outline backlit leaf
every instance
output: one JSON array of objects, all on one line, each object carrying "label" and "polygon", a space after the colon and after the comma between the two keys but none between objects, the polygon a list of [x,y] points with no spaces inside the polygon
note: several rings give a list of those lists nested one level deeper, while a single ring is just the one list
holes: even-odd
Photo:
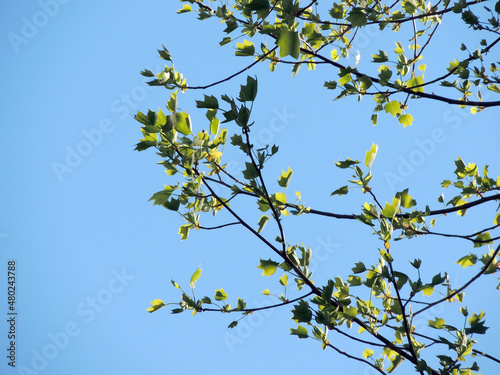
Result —
[{"label": "backlit leaf", "polygon": [[259,219],[257,232],[260,233],[264,228],[268,222],[269,221],[269,217],[265,215],[262,215],[260,219]]},{"label": "backlit leaf", "polygon": [[224,291],[222,287],[221,289],[217,290],[216,289],[216,294],[214,296],[215,300],[220,301],[226,300],[228,297],[228,296]]},{"label": "backlit leaf", "polygon": [[151,302],[152,306],[147,309],[147,311],[151,313],[160,309],[166,305],[163,301],[159,299],[156,299]]},{"label": "backlit leaf", "polygon": [[285,57],[290,55],[295,58],[298,58],[300,53],[300,40],[298,32],[285,29],[281,29],[278,35],[278,37],[275,43],[279,46],[279,58]]},{"label": "backlit leaf", "polygon": [[190,281],[190,288],[194,288],[197,280],[198,280],[201,275],[202,268],[198,268],[193,274]]},{"label": "backlit leaf", "polygon": [[308,336],[308,332],[306,328],[299,325],[298,325],[297,329],[295,329],[291,328],[290,330],[292,335],[297,335],[299,339],[307,338]]},{"label": "backlit leaf", "polygon": [[411,114],[404,114],[399,117],[399,123],[403,125],[404,127],[413,125],[412,124],[413,118]]},{"label": "backlit leaf", "polygon": [[374,142],[370,150],[366,152],[365,162],[365,166],[371,168],[372,165],[374,161],[378,150],[378,147]]},{"label": "backlit leaf", "polygon": [[279,263],[273,261],[269,259],[270,260],[265,260],[261,259],[260,261],[260,265],[258,266],[257,267],[263,270],[262,276],[263,275],[270,276],[274,274],[279,264]]}]

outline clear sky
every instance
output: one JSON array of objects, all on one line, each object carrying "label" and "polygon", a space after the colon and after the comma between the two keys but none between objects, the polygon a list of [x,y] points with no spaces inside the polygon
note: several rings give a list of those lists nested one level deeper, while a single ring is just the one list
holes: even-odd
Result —
[{"label": "clear sky", "polygon": [[[1,374],[151,374],[235,372],[252,373],[337,373],[339,368],[358,374],[372,374],[370,368],[342,358],[311,340],[301,340],[289,335],[289,327],[295,327],[288,307],[253,315],[231,331],[226,327],[235,317],[216,313],[170,315],[168,307],[151,315],[145,311],[154,298],[176,303],[180,296],[170,283],[171,278],[187,288],[191,274],[201,265],[204,271],[196,287],[197,294],[212,296],[222,286],[234,305],[238,297],[244,297],[249,308],[277,302],[261,294],[262,289],[278,290],[278,279],[260,277],[259,259],[273,256],[243,229],[191,233],[189,240],[181,242],[177,231],[183,219],[148,202],[151,195],[173,181],[163,172],[154,153],[132,151],[140,136],[139,125],[132,117],[138,111],[163,107],[169,93],[162,88],[149,88],[139,73],[144,67],[159,72],[164,66],[156,51],[163,44],[172,52],[177,70],[185,74],[190,85],[207,84],[243,68],[250,60],[234,57],[232,46],[218,47],[223,30],[215,19],[201,23],[192,15],[176,15],[179,1],[120,1],[92,2],[46,0],[29,2],[3,2],[0,6],[1,95],[0,160],[3,193],[0,197],[0,312]],[[256,123],[254,135],[260,144],[277,143],[281,149],[266,171],[273,182],[288,165],[295,171],[289,191],[300,191],[307,206],[342,213],[356,213],[367,198],[358,192],[343,198],[328,196],[351,176],[333,167],[337,159],[362,159],[373,142],[379,144],[372,187],[382,201],[391,201],[393,194],[407,187],[423,207],[441,208],[436,198],[443,192],[439,184],[444,178],[453,178],[455,157],[482,165],[490,162],[493,176],[500,174],[498,108],[473,116],[466,111],[423,100],[413,103],[414,127],[402,129],[389,115],[382,116],[376,128],[370,124],[370,99],[333,101],[333,94],[322,87],[324,79],[335,79],[336,73],[328,70],[302,71],[292,80],[289,66],[281,66],[273,75],[265,65],[249,73],[258,75],[259,91],[253,116]],[[346,279],[356,261],[376,262],[378,242],[362,225],[302,216],[285,220],[289,241],[309,245],[317,255],[314,266],[317,284],[339,275]],[[438,253],[449,273],[460,269],[453,261],[473,250],[471,245],[457,241],[445,242],[442,248],[428,247],[434,241],[419,239],[396,244],[394,251],[401,253],[401,263]],[[17,289],[16,370],[7,365],[7,263],[15,259]],[[452,61],[452,48],[458,48],[457,34],[444,28],[438,32],[437,60]],[[193,102],[204,94],[190,91],[180,97],[180,108],[191,113],[196,130],[207,126],[203,111],[197,111]],[[387,40],[374,29],[361,35],[356,49],[366,58]],[[492,337],[499,336],[498,293],[483,303]],[[244,74],[205,93],[238,95],[239,85],[246,81]],[[443,227],[469,232],[471,226],[454,219]],[[478,347],[498,355],[498,346],[491,340]],[[483,283],[472,292],[470,310],[474,310]],[[430,275],[440,271],[438,262],[424,263]],[[459,286],[467,280],[465,274],[452,275]],[[270,226],[265,233],[272,239],[276,234]],[[447,305],[440,314],[459,308]],[[495,278],[490,276],[488,287],[494,286]],[[486,362],[484,369],[494,368]]]}]

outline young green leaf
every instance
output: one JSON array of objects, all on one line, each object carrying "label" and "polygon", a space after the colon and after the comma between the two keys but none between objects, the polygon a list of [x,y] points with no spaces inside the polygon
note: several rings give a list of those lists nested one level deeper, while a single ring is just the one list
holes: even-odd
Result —
[{"label": "young green leaf", "polygon": [[384,109],[386,113],[390,113],[391,114],[395,117],[400,114],[401,114],[401,106],[399,101],[395,100],[394,100],[390,102],[386,104],[385,103]]},{"label": "young green leaf", "polygon": [[202,268],[198,268],[193,274],[190,281],[190,287],[192,290],[195,286],[196,282],[199,278],[201,275]]},{"label": "young green leaf", "polygon": [[166,49],[164,45],[162,45],[163,49],[164,50],[158,50],[158,52],[161,58],[168,61],[172,61],[172,57],[168,50]]},{"label": "young green leaf", "polygon": [[489,232],[485,232],[485,233],[478,234],[475,239],[474,246],[475,247],[480,247],[489,244],[493,243],[494,242],[489,240],[491,240],[491,236]]},{"label": "young green leaf", "polygon": [[384,62],[388,61],[388,56],[386,52],[382,50],[379,50],[379,54],[378,55],[374,54],[372,54],[373,62]]},{"label": "young green leaf", "polygon": [[269,221],[269,217],[265,215],[262,215],[258,223],[259,228],[258,226],[257,232],[260,233],[264,228],[268,222]]},{"label": "young green leaf", "polygon": [[404,114],[399,117],[399,123],[403,125],[404,127],[413,125],[412,124],[413,118],[411,114]]},{"label": "young green leaf", "polygon": [[288,276],[287,274],[283,274],[283,275],[280,279],[280,284],[286,287],[288,282]]},{"label": "young green leaf", "polygon": [[290,330],[292,335],[297,335],[299,339],[307,338],[308,336],[308,332],[306,328],[299,325],[298,325],[297,329],[290,328]]},{"label": "young green leaf", "polygon": [[345,19],[348,21],[352,24],[353,27],[361,27],[366,25],[367,23],[367,19],[366,15],[362,10],[361,8],[353,8],[350,12],[348,17]]},{"label": "young green leaf", "polygon": [[392,219],[399,212],[400,206],[400,201],[398,198],[394,197],[392,201],[392,204],[385,203],[385,206],[382,212],[382,214],[384,217]]},{"label": "young green leaf", "polygon": [[330,196],[337,195],[341,196],[344,195],[348,194],[348,190],[349,192],[348,186],[343,186],[339,188],[332,192]]},{"label": "young green leaf", "polygon": [[282,193],[276,193],[275,196],[277,202],[284,205],[287,201],[286,199],[286,195]]},{"label": "young green leaf", "polygon": [[365,267],[364,263],[360,262],[355,263],[355,265],[356,266],[351,269],[353,273],[358,274],[356,273],[361,273],[365,271],[366,271],[366,267]]},{"label": "young green leaf", "polygon": [[250,180],[258,177],[259,175],[258,171],[257,170],[254,165],[254,164],[247,162],[245,162],[246,168],[243,172],[243,175],[245,179]]},{"label": "young green leaf", "polygon": [[369,168],[371,168],[372,165],[375,159],[378,149],[378,144],[377,146],[374,142],[370,150],[366,152],[365,162],[365,166]]},{"label": "young green leaf", "polygon": [[191,229],[195,226],[192,224],[185,224],[180,227],[178,233],[181,234],[181,240],[185,240],[187,239],[189,235],[190,229]]},{"label": "young green leaf", "polygon": [[184,135],[190,135],[192,132],[191,121],[190,117],[188,113],[181,112],[177,112],[172,115],[172,120],[175,130],[176,130]]},{"label": "young green leaf", "polygon": [[254,101],[256,97],[258,89],[258,84],[257,79],[249,76],[247,76],[247,84],[245,85],[240,85],[240,91],[238,100],[239,100],[243,102],[250,101]]},{"label": "young green leaf", "polygon": [[151,302],[152,306],[147,309],[147,311],[151,313],[156,311],[160,309],[166,305],[163,301],[159,299],[156,299]]},{"label": "young green leaf", "polygon": [[196,100],[196,104],[197,108],[203,108],[214,109],[218,109],[219,107],[218,101],[216,97],[212,95],[213,96],[210,96],[204,95],[204,99],[205,100],[201,101]]},{"label": "young green leaf", "polygon": [[246,40],[245,39],[243,43],[237,43],[235,54],[237,56],[253,56],[255,53],[255,48],[252,42]]},{"label": "young green leaf", "polygon": [[356,160],[354,161],[349,158],[345,159],[347,160],[341,161],[340,160],[334,164],[339,168],[344,169],[348,168],[353,165],[360,163],[358,160]]},{"label": "young green leaf", "polygon": [[260,259],[260,265],[256,267],[263,270],[262,276],[263,275],[270,276],[274,274],[279,264],[279,263],[273,261],[269,259],[270,260],[266,260]]},{"label": "young green leaf", "polygon": [[300,54],[300,44],[301,44],[298,32],[285,29],[281,29],[279,33],[275,43],[279,46],[279,56],[280,58],[288,56],[291,56],[297,59]]},{"label": "young green leaf", "polygon": [[302,300],[300,301],[299,301],[298,305],[294,305],[294,309],[291,310],[293,314],[292,318],[296,323],[305,322],[303,323],[308,323],[311,321],[312,317],[312,312],[307,301],[303,300]]},{"label": "young green leaf", "polygon": [[279,186],[286,188],[287,188],[288,185],[292,176],[293,172],[289,166],[288,171],[289,172],[285,172],[283,169],[281,175],[279,178],[278,182]]},{"label": "young green leaf", "polygon": [[416,201],[408,194],[408,188],[400,192],[396,193],[395,197],[399,199],[401,203],[401,206],[405,208],[410,208],[416,205]]},{"label": "young green leaf", "polygon": [[221,289],[217,290],[216,289],[216,294],[214,296],[215,300],[220,301],[226,300],[228,297],[228,296],[224,291],[222,287]]},{"label": "young green leaf", "polygon": [[366,349],[362,354],[364,358],[369,358],[373,356],[374,352],[372,349]]}]

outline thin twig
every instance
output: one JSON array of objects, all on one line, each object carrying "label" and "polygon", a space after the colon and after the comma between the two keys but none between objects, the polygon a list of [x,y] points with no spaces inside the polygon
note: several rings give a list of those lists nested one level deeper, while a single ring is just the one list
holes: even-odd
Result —
[{"label": "thin twig", "polygon": [[[380,344],[372,342],[365,340],[360,339],[356,337],[346,333],[335,327],[334,327],[330,329],[353,340],[354,341],[360,342],[371,346],[378,347],[385,347],[385,345]],[[400,348],[403,349],[405,348]]]},{"label": "thin twig", "polygon": [[213,227],[208,227],[198,226],[199,229],[208,230],[212,230],[219,229],[230,226],[234,225],[238,225],[241,223],[237,222],[231,222],[233,223],[229,223]]},{"label": "thin twig", "polygon": [[258,57],[258,59],[251,64],[237,72],[223,79],[204,86],[199,86],[185,87],[188,89],[195,90],[202,89],[206,89],[220,84],[224,82],[226,82],[237,76],[250,69],[255,65],[263,60],[270,54],[276,50],[279,47],[277,46],[270,50],[266,53]]},{"label": "thin twig", "polygon": [[[270,309],[287,305],[302,300],[311,295],[315,293],[311,290],[310,292],[300,297],[277,304],[261,307],[255,308],[237,309],[233,309],[228,311],[224,311],[224,313],[237,312],[247,312],[251,313],[257,311],[263,310]],[[200,311],[220,312],[221,310],[222,309],[206,308],[200,308],[199,312]]]},{"label": "thin twig", "polygon": [[383,371],[383,370],[377,367],[372,363],[364,359],[353,356],[349,354],[344,351],[339,349],[330,343],[325,344],[329,347],[330,347],[336,351],[340,354],[345,356],[351,359],[362,362],[368,365],[373,368],[380,373],[384,375],[387,373]]},{"label": "thin twig", "polygon": [[483,275],[492,263],[496,256],[500,250],[500,244],[494,252],[489,260],[476,275],[472,278],[465,284],[454,292],[439,300],[432,303],[418,311],[413,314],[414,317],[421,313],[436,305],[451,299],[456,295],[465,289],[482,275]]},{"label": "thin twig", "polygon": [[[407,338],[410,353],[413,357],[416,362],[418,362],[418,357],[414,348],[410,328],[405,310],[405,307],[402,301],[396,281],[394,275],[394,271],[392,266],[392,262],[388,262],[388,264],[391,274],[390,280],[394,286],[397,297],[397,301],[400,305],[402,311],[403,325]],[[423,375],[423,371],[419,372]]]}]

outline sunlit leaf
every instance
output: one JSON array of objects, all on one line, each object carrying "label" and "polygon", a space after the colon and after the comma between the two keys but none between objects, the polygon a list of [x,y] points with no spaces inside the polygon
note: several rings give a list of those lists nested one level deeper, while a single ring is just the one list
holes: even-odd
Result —
[{"label": "sunlit leaf", "polygon": [[224,291],[222,287],[221,289],[217,290],[216,289],[216,294],[214,296],[215,300],[220,301],[226,300],[228,297],[228,296]]},{"label": "sunlit leaf", "polygon": [[307,338],[308,336],[308,332],[306,328],[302,326],[298,325],[298,328],[296,329],[291,328],[290,330],[292,335],[297,335],[299,339]]},{"label": "sunlit leaf", "polygon": [[263,270],[262,276],[263,275],[270,276],[274,274],[279,264],[279,263],[273,261],[269,259],[270,260],[265,260],[261,259],[260,261],[260,265],[258,266],[257,267]]},{"label": "sunlit leaf", "polygon": [[193,274],[190,281],[190,288],[194,288],[197,280],[198,280],[201,275],[202,268],[198,268]]},{"label": "sunlit leaf", "polygon": [[166,305],[163,301],[159,299],[156,299],[151,302],[152,306],[147,309],[147,311],[151,313],[160,309]]},{"label": "sunlit leaf", "polygon": [[295,58],[298,58],[300,54],[300,40],[298,32],[290,30],[285,29],[281,29],[279,33],[275,44],[279,46],[279,56],[280,58],[288,56],[291,56]]}]

